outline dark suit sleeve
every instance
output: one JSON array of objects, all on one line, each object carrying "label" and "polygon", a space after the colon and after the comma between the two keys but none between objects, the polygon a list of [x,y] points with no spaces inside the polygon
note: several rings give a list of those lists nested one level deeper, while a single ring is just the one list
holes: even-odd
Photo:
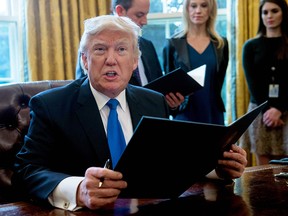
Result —
[{"label": "dark suit sleeve", "polygon": [[[48,121],[45,105],[36,96],[30,100],[31,113],[30,111],[31,118],[30,127],[28,133],[25,137],[25,143],[20,151],[16,156],[15,171],[13,178],[13,185],[15,185],[19,191],[33,199],[47,204],[47,198],[54,189],[64,178],[69,177],[66,174],[52,171],[52,166],[47,165],[52,163],[56,166],[62,163],[57,158],[59,157],[53,157],[51,161],[52,149],[57,149],[57,146],[54,146],[54,136],[51,127],[51,122]],[[40,119],[39,116],[43,116]]]},{"label": "dark suit sleeve", "polygon": [[174,56],[175,49],[171,42],[171,39],[166,39],[165,44],[163,50],[163,65],[164,73],[166,74],[174,70],[175,69],[174,60]]},{"label": "dark suit sleeve", "polygon": [[141,58],[144,66],[145,72],[148,82],[150,82],[162,76],[163,74],[160,62],[159,61],[157,53],[155,48],[152,42],[151,41],[141,37],[140,38],[139,44],[142,54]]},{"label": "dark suit sleeve", "polygon": [[[50,194],[61,181],[67,177],[72,176],[84,176],[87,168],[94,166],[103,166],[110,154],[105,131],[97,105],[89,88],[89,83],[86,78],[76,80],[69,85],[44,91],[32,97],[29,104],[31,120],[28,132],[24,139],[24,143],[22,148],[16,156],[14,170],[13,181],[13,185],[21,190],[21,192],[35,200],[48,203],[47,199]],[[83,103],[78,102],[79,97],[82,101]]]}]

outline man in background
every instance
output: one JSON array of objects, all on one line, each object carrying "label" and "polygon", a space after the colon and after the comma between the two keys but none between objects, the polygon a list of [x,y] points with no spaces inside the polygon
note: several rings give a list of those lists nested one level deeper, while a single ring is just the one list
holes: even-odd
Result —
[{"label": "man in background", "polygon": [[[141,51],[141,58],[139,58],[138,68],[134,71],[130,80],[129,83],[135,85],[139,86],[143,86],[149,82],[163,75],[161,66],[159,61],[157,55],[155,48],[152,42],[140,36],[139,39],[139,47]],[[114,15],[125,16],[129,18],[137,24],[141,28],[147,24],[147,16],[149,12],[150,6],[150,0],[112,0],[112,8]],[[82,77],[86,75],[86,72],[81,65],[81,55],[79,52],[76,70],[76,78]]]},{"label": "man in background", "polygon": [[[138,62],[138,67],[134,70],[129,83],[135,85],[139,86],[143,86],[152,81],[164,75],[154,46],[152,42],[140,36],[139,37],[139,46],[141,53],[141,57]],[[149,12],[150,6],[150,0],[112,0],[112,6],[113,14],[117,16],[124,16],[129,18],[141,28],[147,24],[147,16]],[[176,110],[184,100],[184,97],[179,93],[171,93],[165,95],[168,104],[171,110]],[[76,68],[76,79],[86,76],[87,72],[82,64],[81,58],[81,54],[79,51],[78,58]]]}]

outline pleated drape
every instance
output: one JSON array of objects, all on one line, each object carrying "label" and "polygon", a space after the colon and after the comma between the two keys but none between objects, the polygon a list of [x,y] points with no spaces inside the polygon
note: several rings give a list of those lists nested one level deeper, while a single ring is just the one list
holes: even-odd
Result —
[{"label": "pleated drape", "polygon": [[[236,22],[237,28],[236,26],[237,31],[236,36],[237,40],[236,45],[237,46],[236,51],[236,98],[236,114],[238,118],[247,112],[249,101],[249,94],[247,85],[243,69],[242,62],[242,48],[245,41],[251,38],[256,36],[259,20],[259,14],[258,10],[259,6],[259,0],[238,0],[237,9],[237,18]],[[256,164],[255,163],[254,155],[251,154],[249,149],[244,149],[247,151],[248,161],[248,166],[252,166]]]},{"label": "pleated drape", "polygon": [[249,94],[244,74],[242,64],[242,48],[245,41],[251,38],[256,36],[259,20],[259,14],[258,9],[259,5],[259,1],[243,0],[238,0],[237,11],[237,36],[236,34],[237,42],[237,54],[236,52],[237,60],[236,65],[237,69],[236,78],[237,88],[237,92],[236,96],[237,100],[237,116],[239,117],[246,113],[249,101]]},{"label": "pleated drape", "polygon": [[51,79],[51,80],[74,79],[78,48],[83,29],[83,21],[87,18],[110,13],[110,0],[26,0],[26,22],[28,63],[29,79],[33,81]]}]

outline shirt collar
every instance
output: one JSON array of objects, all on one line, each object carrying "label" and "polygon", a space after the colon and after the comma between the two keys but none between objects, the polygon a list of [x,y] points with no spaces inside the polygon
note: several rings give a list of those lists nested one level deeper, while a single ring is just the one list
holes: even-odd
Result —
[{"label": "shirt collar", "polygon": [[[90,88],[93,95],[95,99],[98,106],[98,109],[101,110],[111,98],[108,97],[102,93],[94,89],[90,82],[89,81]],[[119,102],[120,106],[123,110],[125,112],[127,108],[126,97],[126,93],[125,95],[126,89],[125,89],[114,99],[117,99]]]}]

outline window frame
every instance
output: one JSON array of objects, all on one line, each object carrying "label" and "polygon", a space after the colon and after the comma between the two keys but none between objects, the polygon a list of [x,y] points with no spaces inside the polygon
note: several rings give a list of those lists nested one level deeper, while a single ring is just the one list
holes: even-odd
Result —
[{"label": "window frame", "polygon": [[[7,14],[0,14],[0,24],[7,27],[8,31],[7,36],[8,34],[9,52],[9,63],[10,73],[4,77],[0,77],[0,83],[9,83],[14,82],[21,81],[21,77],[23,77],[23,42],[22,27],[21,23],[22,19],[21,15],[21,11],[23,0],[6,0],[7,8]],[[0,55],[5,55],[5,53],[1,53]]]}]

